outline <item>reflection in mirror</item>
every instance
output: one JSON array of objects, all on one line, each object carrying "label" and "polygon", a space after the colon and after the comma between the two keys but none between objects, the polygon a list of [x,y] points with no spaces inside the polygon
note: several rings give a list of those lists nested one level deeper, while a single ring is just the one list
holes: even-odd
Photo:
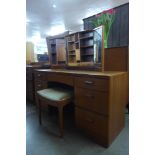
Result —
[{"label": "reflection in mirror", "polygon": [[101,59],[102,47],[102,43],[103,31],[103,27],[101,26],[94,29],[94,63],[97,64],[101,64]]}]

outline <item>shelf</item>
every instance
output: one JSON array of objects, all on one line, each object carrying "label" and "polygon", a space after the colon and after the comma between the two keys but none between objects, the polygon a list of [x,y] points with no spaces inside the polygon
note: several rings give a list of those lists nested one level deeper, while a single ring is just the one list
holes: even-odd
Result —
[{"label": "shelf", "polygon": [[70,56],[76,56],[76,54],[67,54]]},{"label": "shelf", "polygon": [[69,43],[74,43],[76,41],[66,41]]},{"label": "shelf", "polygon": [[66,63],[66,61],[58,61],[59,66],[61,64],[62,65]]},{"label": "shelf", "polygon": [[74,51],[76,50],[74,49],[70,50],[68,50],[69,52]]},{"label": "shelf", "polygon": [[93,45],[84,45],[86,46],[82,45],[84,46],[80,46],[80,48],[87,48],[95,46]]},{"label": "shelf", "polygon": [[81,56],[93,56],[95,54],[93,53],[88,54],[90,53],[86,54],[81,54]]},{"label": "shelf", "polygon": [[93,39],[93,36],[87,36],[79,38],[80,40],[89,39]]}]

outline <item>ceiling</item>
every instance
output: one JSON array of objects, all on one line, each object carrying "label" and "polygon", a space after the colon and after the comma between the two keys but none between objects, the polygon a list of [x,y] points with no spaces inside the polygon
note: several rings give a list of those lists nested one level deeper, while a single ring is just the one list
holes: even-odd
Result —
[{"label": "ceiling", "polygon": [[83,29],[83,20],[81,19],[91,16],[100,12],[126,3],[130,1],[128,0],[26,0],[26,17],[27,15],[26,24],[27,33],[26,35],[27,41],[31,41],[36,42],[42,39],[45,40],[45,37],[49,35],[54,35],[65,31],[69,31],[73,32],[78,31]]}]

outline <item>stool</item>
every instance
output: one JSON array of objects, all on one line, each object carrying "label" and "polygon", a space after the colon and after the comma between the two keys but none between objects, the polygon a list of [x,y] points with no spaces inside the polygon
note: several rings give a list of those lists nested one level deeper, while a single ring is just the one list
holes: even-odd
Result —
[{"label": "stool", "polygon": [[60,133],[60,137],[63,137],[63,129],[64,131],[63,122],[63,107],[71,102],[71,101],[73,97],[73,92],[71,90],[58,87],[54,87],[56,88],[50,88],[37,91],[38,102],[39,106],[39,121],[40,125],[42,124],[41,113],[41,104],[45,104],[44,103],[58,108],[59,118]]}]

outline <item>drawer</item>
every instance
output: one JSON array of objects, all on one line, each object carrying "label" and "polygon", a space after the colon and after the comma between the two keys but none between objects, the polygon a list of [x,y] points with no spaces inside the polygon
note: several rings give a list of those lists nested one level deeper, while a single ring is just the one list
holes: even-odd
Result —
[{"label": "drawer", "polygon": [[30,91],[28,94],[29,98],[30,101],[34,101],[34,92]]},{"label": "drawer", "polygon": [[33,81],[31,81],[27,80],[26,82],[27,88],[29,91],[33,91],[34,89]]},{"label": "drawer", "polygon": [[26,74],[26,80],[33,80],[33,78],[32,74]]},{"label": "drawer", "polygon": [[35,84],[35,91],[40,90],[43,88],[42,84],[41,83],[39,84]]},{"label": "drawer", "polygon": [[35,72],[35,80],[40,79],[41,80],[45,78],[44,73],[39,72]]},{"label": "drawer", "polygon": [[26,74],[26,79],[28,80],[32,80],[33,79],[33,75],[31,74],[33,74],[32,70],[27,69]]},{"label": "drawer", "polygon": [[46,81],[36,80],[35,83],[35,91],[47,88],[47,82]]},{"label": "drawer", "polygon": [[108,118],[106,117],[101,116],[88,111],[86,111],[82,109],[76,107],[75,110],[75,114],[76,126],[84,131],[93,137],[103,138],[107,138],[108,136]]},{"label": "drawer", "polygon": [[32,73],[32,68],[27,67],[26,70],[27,73]]},{"label": "drawer", "polygon": [[97,90],[106,91],[109,89],[109,80],[107,79],[90,78],[84,77],[76,77],[75,79],[75,83],[76,87],[80,87],[84,88]]},{"label": "drawer", "polygon": [[72,76],[68,75],[64,75],[54,74],[48,74],[47,77],[47,81],[58,82],[66,84],[72,86],[74,85],[74,81]]},{"label": "drawer", "polygon": [[108,92],[97,91],[81,88],[77,88],[79,87],[75,88],[75,93],[76,105],[83,108],[96,112],[102,114],[108,115]]}]

